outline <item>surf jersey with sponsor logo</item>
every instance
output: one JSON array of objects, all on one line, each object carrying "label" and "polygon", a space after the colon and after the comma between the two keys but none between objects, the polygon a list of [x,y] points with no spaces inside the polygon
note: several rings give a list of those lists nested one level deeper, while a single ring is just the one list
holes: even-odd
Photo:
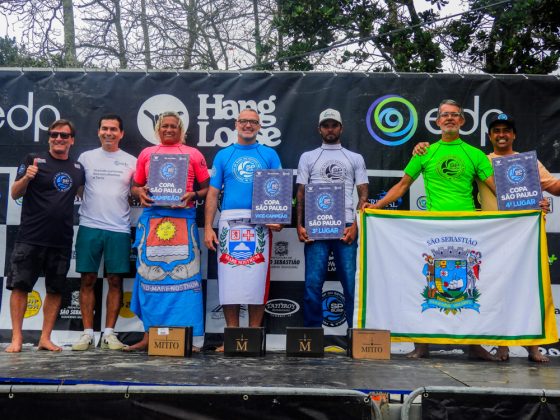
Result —
[{"label": "surf jersey with sponsor logo", "polygon": [[427,209],[431,211],[475,211],[473,192],[473,183],[477,177],[482,181],[493,175],[492,166],[485,154],[480,150],[459,139],[449,142],[439,141],[429,147],[427,153],[422,156],[414,156],[403,171],[414,179],[423,174],[427,203]]},{"label": "surf jersey with sponsor logo", "polygon": [[136,158],[120,149],[111,153],[100,148],[81,153],[78,160],[85,169],[86,181],[82,203],[79,210],[80,220],[80,225],[93,228],[125,233],[130,233],[130,208],[128,200],[132,177],[136,166]]},{"label": "surf jersey with sponsor logo", "polygon": [[355,219],[355,212],[356,206],[353,200],[354,185],[369,184],[365,163],[363,157],[359,154],[350,151],[338,144],[323,144],[322,146],[314,150],[303,153],[299,160],[296,183],[303,185],[318,183],[327,183],[344,182],[345,198],[345,215],[346,223],[353,223]]},{"label": "surf jersey with sponsor logo", "polygon": [[275,150],[269,147],[256,143],[249,145],[241,145],[236,143],[218,152],[215,157],[211,173],[210,185],[220,190],[223,188],[224,193],[221,210],[242,209],[251,209],[253,185],[253,175],[255,170],[262,169],[280,169],[281,165],[279,157]]},{"label": "surf jersey with sponsor logo", "polygon": [[[143,150],[138,157],[136,171],[133,178],[135,183],[142,186],[147,183],[150,165],[150,156],[153,154],[185,154],[189,155],[186,191],[189,192],[194,191],[194,179],[199,183],[206,181],[209,177],[207,165],[204,157],[198,149],[183,144],[167,145],[160,144],[155,146],[148,147]],[[186,207],[194,207],[194,204],[191,200]]]},{"label": "surf jersey with sponsor logo", "polygon": [[28,154],[18,168],[16,180],[21,179],[25,174],[28,166],[33,164],[35,159],[38,167],[38,172],[34,179],[30,181],[23,197],[20,228],[17,236],[16,241],[35,245],[64,248],[71,247],[73,236],[73,224],[74,202],[77,191],[85,183],[85,173],[81,164],[71,159],[63,160],[55,159],[47,152],[37,154]]}]

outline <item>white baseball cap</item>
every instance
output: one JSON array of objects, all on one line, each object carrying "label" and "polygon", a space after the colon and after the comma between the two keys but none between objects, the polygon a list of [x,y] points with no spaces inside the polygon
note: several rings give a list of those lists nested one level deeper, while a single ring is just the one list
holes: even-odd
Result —
[{"label": "white baseball cap", "polygon": [[340,112],[336,110],[329,108],[321,112],[319,118],[319,125],[323,122],[327,120],[332,120],[336,121],[342,125],[342,121]]}]

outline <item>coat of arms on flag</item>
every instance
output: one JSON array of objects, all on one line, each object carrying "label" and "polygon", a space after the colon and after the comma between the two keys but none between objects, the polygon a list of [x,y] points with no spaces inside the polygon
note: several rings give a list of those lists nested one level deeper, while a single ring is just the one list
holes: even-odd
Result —
[{"label": "coat of arms on flag", "polygon": [[219,240],[221,255],[219,262],[221,263],[237,265],[250,265],[262,263],[265,261],[263,254],[265,243],[263,227],[259,225],[252,227],[225,228],[221,231]]},{"label": "coat of arms on flag", "polygon": [[422,272],[426,279],[426,285],[422,294],[424,301],[422,305],[422,311],[434,308],[442,311],[446,314],[455,314],[464,309],[472,309],[479,312],[480,305],[476,302],[480,295],[476,285],[480,268],[480,251],[450,246],[445,248],[441,247],[432,251],[431,255],[424,253],[423,255],[425,262]]}]

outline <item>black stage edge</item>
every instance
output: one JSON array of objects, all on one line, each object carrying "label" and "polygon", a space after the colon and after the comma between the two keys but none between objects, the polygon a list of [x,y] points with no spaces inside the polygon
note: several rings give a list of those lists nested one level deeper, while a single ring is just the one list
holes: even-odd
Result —
[{"label": "black stage edge", "polygon": [[[57,412],[52,418],[115,418],[123,419],[164,418],[207,419],[211,418],[280,419],[286,418],[365,419],[376,418],[369,395],[379,393],[405,396],[421,387],[466,388],[472,387],[509,388],[514,396],[516,389],[560,390],[560,359],[554,358],[547,364],[537,364],[522,358],[513,358],[507,362],[489,362],[468,360],[464,354],[432,354],[429,359],[411,360],[399,354],[387,361],[355,360],[341,354],[326,353],[324,358],[287,357],[284,353],[268,352],[265,357],[232,358],[213,352],[206,352],[187,358],[149,356],[145,353],[127,353],[97,349],[85,352],[64,351],[59,353],[39,351],[27,346],[18,354],[4,353],[5,346],[0,346],[0,412],[14,414],[4,418],[29,418],[31,412]],[[130,389],[150,387],[136,392]]]}]

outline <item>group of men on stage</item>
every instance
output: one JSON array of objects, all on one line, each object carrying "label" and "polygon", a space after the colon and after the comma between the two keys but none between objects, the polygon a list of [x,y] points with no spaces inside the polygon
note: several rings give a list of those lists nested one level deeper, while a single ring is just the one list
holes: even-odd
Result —
[{"label": "group of men on stage", "polygon": [[[28,155],[20,166],[11,191],[12,199],[23,197],[21,225],[12,256],[7,286],[12,292],[10,303],[13,333],[7,352],[20,352],[23,344],[22,326],[28,295],[41,273],[45,275],[47,296],[44,305],[44,322],[38,348],[53,351],[62,350],[49,339],[58,313],[69,266],[73,234],[72,224],[75,194],[83,196],[76,246],[76,270],[81,273],[80,303],[84,328],[81,338],[71,347],[75,350],[87,350],[94,345],[93,323],[94,287],[103,254],[109,287],[106,324],[101,343],[102,348],[117,350],[125,348],[113,332],[122,300],[122,274],[129,272],[130,230],[130,209],[128,200],[137,159],[118,148],[124,134],[123,122],[118,115],[106,115],[99,120],[98,135],[102,147],[83,153],[75,163],[69,156],[69,150],[74,143],[75,129],[70,121],[56,120],[49,128],[49,152],[36,155]],[[491,158],[514,153],[512,146],[516,133],[515,121],[505,113],[495,116],[489,126],[489,137],[495,152],[489,156],[460,139],[460,129],[465,121],[462,106],[453,100],[445,100],[439,105],[436,123],[441,130],[441,140],[433,144],[419,143],[402,179],[374,204],[368,203],[368,177],[363,157],[341,146],[343,127],[340,112],[329,108],[320,113],[318,124],[321,146],[300,156],[297,174],[297,232],[299,240],[305,243],[304,325],[310,327],[321,327],[323,322],[322,293],[330,252],[334,256],[337,276],[344,291],[347,324],[352,327],[358,230],[356,220],[356,210],[367,208],[382,209],[403,196],[421,173],[424,179],[428,211],[474,211],[473,185],[476,180],[481,183],[483,211],[496,202]],[[256,140],[260,127],[260,115],[253,109],[241,110],[235,123],[238,138],[236,143],[218,152],[214,160],[205,205],[204,244],[211,250],[217,251],[219,296],[227,326],[239,326],[240,304],[247,304],[249,309],[249,327],[262,326],[270,279],[270,240],[273,232],[283,229],[280,224],[256,225],[250,222],[254,170],[260,169],[280,169],[282,164],[275,150],[260,144]],[[304,226],[305,185],[317,183],[343,183],[345,195],[345,227],[341,238],[333,240],[311,240]],[[221,258],[227,252],[232,229],[258,237],[262,244],[263,262],[244,264],[242,258]],[[479,346],[470,346],[470,355],[486,360],[507,360],[507,348],[500,348],[495,356]],[[554,195],[560,195],[560,181],[553,177],[540,165],[542,188]],[[428,344],[417,344],[408,357],[428,357]],[[548,360],[534,346],[529,349],[529,359],[540,362]],[[220,201],[220,216],[217,234],[212,225]],[[540,203],[546,211],[547,201]],[[353,200],[356,189],[358,200]]]}]

